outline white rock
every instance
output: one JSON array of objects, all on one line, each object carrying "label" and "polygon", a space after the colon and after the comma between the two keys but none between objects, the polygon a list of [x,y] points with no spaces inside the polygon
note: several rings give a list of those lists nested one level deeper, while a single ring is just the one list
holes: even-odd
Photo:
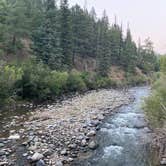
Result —
[{"label": "white rock", "polygon": [[94,130],[92,130],[88,132],[87,135],[89,137],[95,136],[96,135],[96,131]]},{"label": "white rock", "polygon": [[16,140],[20,139],[20,135],[16,134],[14,135],[12,135],[7,138],[11,140]]},{"label": "white rock", "polygon": [[44,156],[41,154],[37,152],[31,157],[32,162],[33,161],[37,161],[43,158]]}]

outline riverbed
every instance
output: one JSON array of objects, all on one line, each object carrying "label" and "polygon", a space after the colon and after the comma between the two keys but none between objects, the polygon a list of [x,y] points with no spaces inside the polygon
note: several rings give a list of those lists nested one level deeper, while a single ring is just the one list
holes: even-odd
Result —
[{"label": "riverbed", "polygon": [[150,92],[149,88],[145,87],[140,87],[138,88],[131,88],[129,91],[135,98],[134,102],[126,106],[122,106],[122,107],[118,109],[118,112],[111,116],[107,118],[102,125],[97,137],[97,141],[99,142],[99,148],[95,151],[91,157],[85,160],[80,161],[74,165],[87,166],[152,166],[153,164],[151,146],[150,146],[152,139],[152,135],[151,131],[148,127],[143,110],[141,108],[143,102],[143,98],[148,96],[149,92]]},{"label": "riverbed", "polygon": [[[35,110],[24,110],[12,113],[8,112],[2,114],[1,124],[1,135],[0,142],[2,142],[0,149],[0,163],[6,162],[6,165],[17,165],[21,166],[28,165],[31,161],[34,163],[33,164],[42,162],[49,166],[62,165],[91,166],[151,166],[151,158],[150,145],[152,137],[151,136],[151,131],[148,127],[142,108],[141,110],[142,98],[147,97],[150,91],[148,87],[139,87],[135,88],[131,88],[129,91],[108,89],[106,90],[92,91],[85,94],[69,98],[59,103],[53,103],[45,107],[36,108]],[[18,140],[11,140],[7,137],[12,136],[19,136]],[[32,159],[34,155],[38,155],[39,159],[33,162]]]}]

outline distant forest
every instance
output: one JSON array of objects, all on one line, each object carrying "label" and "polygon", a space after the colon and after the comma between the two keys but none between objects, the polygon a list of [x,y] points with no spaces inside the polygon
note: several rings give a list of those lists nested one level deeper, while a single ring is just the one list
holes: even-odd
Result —
[{"label": "distant forest", "polygon": [[[89,12],[85,7],[84,9],[77,5],[70,7],[68,0],[61,0],[60,6],[56,4],[55,0],[0,0],[0,57],[1,61],[0,66],[1,70],[0,83],[3,90],[0,93],[0,98],[5,98],[9,96],[21,96],[23,99],[27,97],[31,99],[40,97],[46,99],[54,90],[56,95],[65,90],[74,91],[78,89],[78,85],[85,87],[91,86],[87,89],[93,89],[91,81],[96,83],[96,76],[95,79],[90,76],[81,76],[81,78],[76,78],[70,72],[75,69],[76,63],[75,59],[80,59],[81,64],[82,59],[93,59],[97,63],[94,71],[99,77],[107,78],[111,67],[116,66],[120,67],[123,71],[134,74],[137,69],[141,70],[142,73],[146,75],[158,69],[157,57],[153,49],[153,45],[149,38],[146,39],[144,44],[139,43],[138,47],[132,38],[129,26],[125,35],[123,31],[123,27],[115,22],[110,24],[106,11],[103,11],[103,16],[100,18],[97,17],[94,7]],[[64,87],[57,87],[57,89],[50,89],[50,85],[48,85],[48,78],[44,81],[43,76],[48,75],[54,71],[61,73],[62,71],[64,78],[60,80],[68,80]],[[35,57],[35,61],[19,64],[9,63],[6,57],[14,57],[21,53],[22,57],[25,53],[31,56]],[[98,87],[105,87],[106,81],[100,79]],[[60,76],[55,75],[53,79],[60,79]],[[70,75],[70,79],[63,73],[65,72]],[[53,84],[63,84],[56,81]],[[80,79],[84,79],[84,83],[81,83]],[[4,92],[4,85],[7,91]],[[31,90],[34,94],[29,94]],[[43,73],[49,71],[48,73]]]}]

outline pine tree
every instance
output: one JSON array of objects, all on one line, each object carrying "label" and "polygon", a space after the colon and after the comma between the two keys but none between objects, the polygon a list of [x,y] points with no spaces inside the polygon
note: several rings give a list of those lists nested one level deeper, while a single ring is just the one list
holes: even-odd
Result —
[{"label": "pine tree", "polygon": [[127,34],[124,44],[124,55],[122,60],[122,64],[125,68],[126,69],[129,71],[132,71],[133,73],[135,66],[136,68],[136,66],[137,50],[136,45],[132,40],[132,38],[131,33],[129,28],[128,27]]},{"label": "pine tree", "polygon": [[58,31],[59,27],[57,26],[59,25],[58,20],[58,13],[54,0],[47,0],[46,3],[46,8],[45,17],[41,26],[34,32],[33,37],[33,49],[38,58],[39,59],[40,59],[45,63],[49,65],[52,69],[56,69],[58,70],[62,69],[62,63],[63,57],[61,53],[60,40],[60,35]]},{"label": "pine tree", "polygon": [[98,69],[98,73],[102,76],[107,76],[109,70],[110,64],[111,51],[110,48],[108,36],[108,27],[109,25],[108,18],[105,11],[104,11],[102,19],[98,22],[99,25],[98,26],[99,30],[98,28],[98,44],[97,53]]},{"label": "pine tree", "polygon": [[60,28],[61,36],[60,35],[61,41],[60,39],[61,44],[62,52],[64,58],[63,61],[65,67],[70,70],[72,67],[72,36],[71,32],[72,34],[71,27],[72,29],[71,24],[71,15],[70,11],[68,7],[68,0],[61,0],[61,5],[60,14],[61,12],[60,19],[60,26],[61,24]]}]

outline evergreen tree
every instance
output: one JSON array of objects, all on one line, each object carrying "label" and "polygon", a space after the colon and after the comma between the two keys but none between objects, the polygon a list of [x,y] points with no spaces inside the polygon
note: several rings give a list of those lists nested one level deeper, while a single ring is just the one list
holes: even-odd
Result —
[{"label": "evergreen tree", "polygon": [[104,11],[102,19],[98,22],[99,26],[97,27],[99,28],[98,31],[98,44],[97,53],[98,69],[98,73],[102,76],[107,76],[109,70],[110,64],[111,51],[110,48],[108,37],[108,27],[109,25],[108,18],[105,11]]},{"label": "evergreen tree", "polygon": [[67,69],[71,69],[72,67],[72,36],[71,32],[72,34],[71,27],[71,15],[70,11],[68,7],[68,0],[61,0],[61,8],[60,13],[61,11],[60,22],[61,26],[60,27],[61,37],[60,35],[61,39],[61,43],[62,53],[64,58],[63,61],[64,65]]},{"label": "evergreen tree", "polygon": [[54,0],[47,0],[46,2],[46,6],[45,17],[41,26],[34,32],[33,37],[33,49],[38,58],[42,60],[45,63],[49,65],[52,69],[56,69],[58,70],[62,69],[62,67],[63,57],[61,53],[60,40],[60,35],[58,31],[59,27],[57,26],[59,25],[58,20],[58,13]]},{"label": "evergreen tree", "polygon": [[112,56],[112,63],[117,65],[121,65],[121,59],[123,55],[122,53],[123,45],[122,29],[115,23],[111,28],[109,33],[110,35],[109,34],[110,38],[110,40],[111,46],[110,44]]},{"label": "evergreen tree", "polygon": [[130,29],[127,30],[127,34],[124,44],[124,53],[123,51],[124,55],[122,61],[123,68],[124,66],[128,71],[132,71],[133,73],[135,66],[136,68],[136,63],[137,53],[136,44],[132,41],[132,37],[131,34]]}]

